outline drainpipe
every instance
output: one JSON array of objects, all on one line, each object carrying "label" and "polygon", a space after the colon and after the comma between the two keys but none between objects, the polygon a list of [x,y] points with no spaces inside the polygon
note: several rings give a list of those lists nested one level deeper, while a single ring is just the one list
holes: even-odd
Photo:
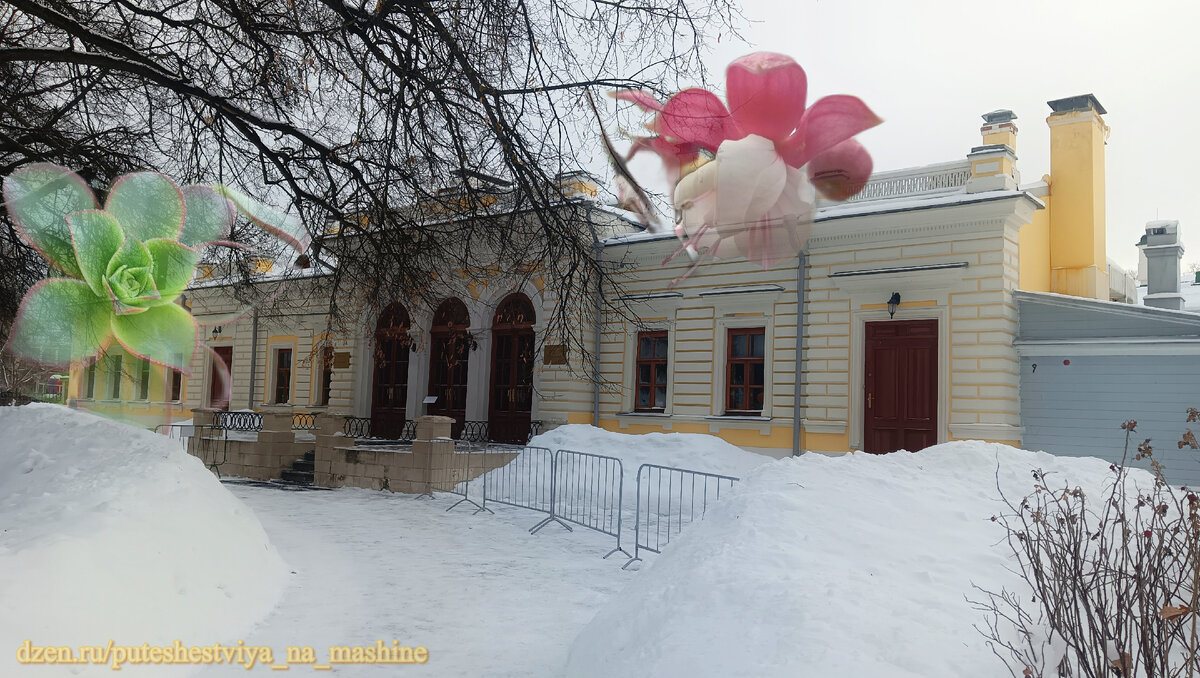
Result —
[{"label": "drainpipe", "polygon": [[[257,350],[259,323],[259,317],[257,308],[255,308],[252,315],[251,358],[249,388],[248,409],[254,410],[257,356]],[[230,380],[232,387],[232,374]]]},{"label": "drainpipe", "polygon": [[806,262],[805,257],[805,252],[801,251],[798,258],[797,283],[797,316],[795,356],[794,400],[793,415],[793,456],[798,456],[802,454],[801,445],[801,384],[802,374],[803,324]]},{"label": "drainpipe", "polygon": [[600,274],[600,258],[601,246],[597,241],[594,246],[597,275],[597,283],[594,300],[595,306],[594,339],[595,345],[593,359],[593,426],[599,428],[600,424],[600,365],[599,361],[601,344],[601,327],[602,317],[601,306],[603,294],[602,289],[603,280]]}]

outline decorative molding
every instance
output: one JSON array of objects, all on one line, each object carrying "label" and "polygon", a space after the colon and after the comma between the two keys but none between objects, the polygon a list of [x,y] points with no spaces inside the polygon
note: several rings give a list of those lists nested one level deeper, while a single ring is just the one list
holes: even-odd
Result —
[{"label": "decorative molding", "polygon": [[831,272],[828,277],[833,278],[839,278],[853,276],[869,276],[887,274],[896,274],[931,271],[944,269],[965,268],[969,267],[969,262],[963,261],[938,264],[919,265],[853,270]]},{"label": "decorative molding", "polygon": [[[835,248],[867,243],[896,242],[906,239],[936,238],[945,241],[951,236],[960,236],[982,233],[987,234],[996,233],[1005,227],[1005,216],[1001,215],[986,219],[950,221],[939,223],[918,222],[907,225],[896,225],[895,213],[891,213],[892,219],[885,221],[890,228],[880,228],[880,220],[872,218],[880,215],[873,214],[855,215],[857,220],[865,223],[849,228],[842,228],[843,224],[830,224],[828,233],[814,233],[808,241],[807,251],[812,252],[824,248]],[[932,206],[924,209],[933,210],[938,206]],[[819,228],[823,225],[818,222],[815,227]],[[914,219],[923,215],[913,214]]]},{"label": "decorative molding", "polygon": [[658,299],[681,298],[685,295],[678,291],[671,291],[669,292],[660,292],[633,294],[622,295],[617,298],[621,301],[645,301]]},{"label": "decorative molding", "polygon": [[835,434],[840,435],[845,433],[849,424],[844,421],[838,421],[818,420],[802,419],[802,426],[803,430],[809,433],[822,434]]},{"label": "decorative molding", "polygon": [[1024,431],[1023,427],[1009,424],[989,423],[963,423],[955,424],[951,423],[950,428],[950,434],[955,439],[1020,441]]},{"label": "decorative molding", "polygon": [[740,294],[746,294],[766,292],[782,292],[786,288],[777,284],[753,284],[751,285],[745,285],[718,287],[699,292],[698,296],[702,297],[723,295]]},{"label": "decorative molding", "polygon": [[952,192],[964,185],[971,175],[971,169],[968,161],[962,160],[953,162],[874,174],[862,190],[848,202],[861,202],[905,196]]}]

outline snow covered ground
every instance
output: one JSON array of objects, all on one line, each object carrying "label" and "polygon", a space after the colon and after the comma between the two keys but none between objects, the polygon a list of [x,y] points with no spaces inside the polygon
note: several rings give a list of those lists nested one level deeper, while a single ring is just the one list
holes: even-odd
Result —
[{"label": "snow covered ground", "polygon": [[[107,421],[46,406],[0,409],[0,640],[10,648],[0,659],[0,675],[77,675],[13,663],[13,649],[27,636],[42,644],[181,642],[270,646],[278,664],[289,646],[312,646],[319,664],[333,645],[420,645],[430,652],[424,667],[334,666],[333,675],[391,675],[408,669],[430,676],[849,676],[942,678],[1005,674],[974,627],[983,617],[967,601],[975,586],[1022,588],[1008,569],[1001,529],[987,519],[999,510],[996,483],[1014,498],[1032,490],[1034,467],[1051,472],[1050,483],[1072,482],[1095,494],[1112,478],[1106,461],[1054,457],[985,443],[950,443],[915,454],[822,456],[772,461],[702,435],[624,436],[575,425],[548,432],[535,441],[545,446],[620,456],[628,478],[645,461],[744,476],[741,483],[640,571],[621,570],[622,558],[601,559],[613,539],[578,528],[572,533],[552,524],[534,536],[527,531],[542,515],[510,506],[475,515],[467,505],[445,512],[458,497],[440,494],[433,500],[368,490],[288,491],[253,484],[217,483],[197,461],[179,455],[177,441],[153,440]],[[271,669],[227,666],[192,668],[194,675],[251,675]],[[163,667],[124,667],[131,675],[164,676]]]},{"label": "snow covered ground", "polygon": [[[273,609],[287,580],[284,565],[252,512],[225,490],[199,460],[184,453],[176,440],[57,405],[33,404],[18,408],[0,406],[0,592],[0,675],[13,675],[17,645],[27,638],[40,645],[102,645],[112,638],[119,642],[168,644],[175,638],[213,638],[242,633]],[[31,676],[65,675],[65,667],[25,666]],[[67,675],[112,675],[106,666],[76,666],[91,672]],[[157,668],[155,676],[174,675]]]},{"label": "snow covered ground", "polygon": [[[1002,510],[997,485],[1015,501],[1033,491],[1032,469],[1044,469],[1049,487],[1078,486],[1095,498],[1114,477],[1108,462],[1092,458],[1061,458],[989,443],[964,442],[939,445],[914,454],[824,456],[811,454],[758,467],[735,491],[680,537],[621,594],[611,599],[573,644],[567,675],[580,678],[619,675],[738,676],[870,676],[876,678],[951,678],[1007,674],[974,626],[984,620],[966,599],[984,600],[973,586],[1023,592],[1027,588],[1011,570],[1003,529],[989,518]],[[1130,477],[1146,489],[1153,485],[1150,474],[1135,470]]]}]

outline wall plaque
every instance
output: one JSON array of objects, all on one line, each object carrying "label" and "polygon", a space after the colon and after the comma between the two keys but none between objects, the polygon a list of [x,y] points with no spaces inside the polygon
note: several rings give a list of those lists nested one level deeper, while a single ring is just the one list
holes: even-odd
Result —
[{"label": "wall plaque", "polygon": [[334,356],[333,365],[334,369],[344,369],[350,367],[350,352],[335,352]]},{"label": "wall plaque", "polygon": [[567,364],[567,349],[566,345],[558,344],[553,345],[544,345],[544,365],[563,365]]}]

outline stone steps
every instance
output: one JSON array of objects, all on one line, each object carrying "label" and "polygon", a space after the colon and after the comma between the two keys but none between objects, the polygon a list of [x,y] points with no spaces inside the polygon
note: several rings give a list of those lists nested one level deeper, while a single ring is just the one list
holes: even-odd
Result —
[{"label": "stone steps", "polygon": [[311,486],[314,482],[315,449],[306,452],[303,458],[293,461],[292,468],[283,470],[281,474],[281,481],[290,484]]}]

